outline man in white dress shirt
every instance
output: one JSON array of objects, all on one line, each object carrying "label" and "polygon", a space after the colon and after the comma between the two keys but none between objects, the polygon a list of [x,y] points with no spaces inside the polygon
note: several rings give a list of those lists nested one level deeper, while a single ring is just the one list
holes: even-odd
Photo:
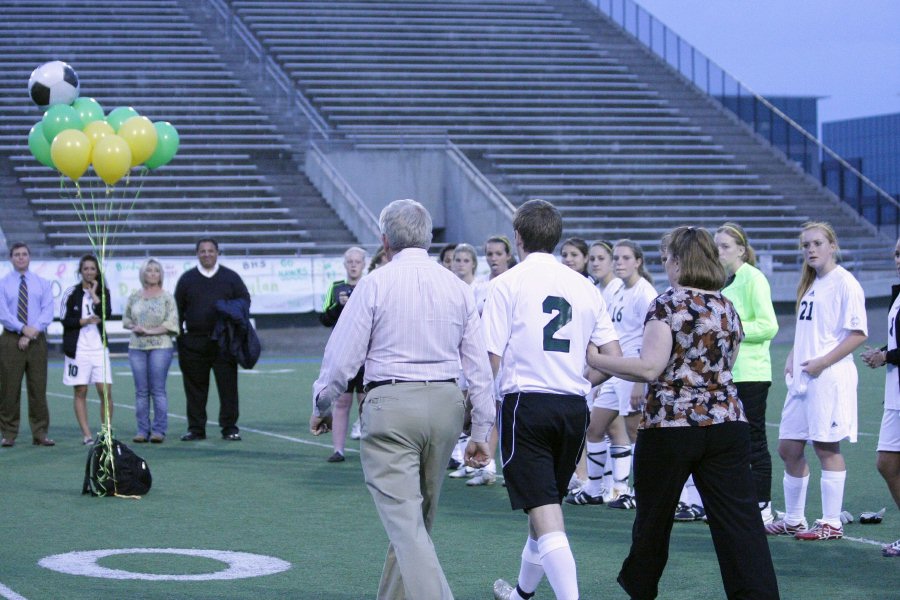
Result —
[{"label": "man in white dress shirt", "polygon": [[314,413],[309,425],[314,432],[324,430],[330,404],[344,391],[347,383],[364,363],[366,397],[361,410],[361,461],[366,482],[390,541],[377,597],[381,600],[447,600],[453,597],[437,557],[430,535],[448,459],[463,425],[465,401],[456,381],[461,365],[469,384],[468,400],[472,406],[472,437],[465,456],[469,465],[482,467],[489,460],[487,442],[494,420],[490,365],[472,289],[427,255],[433,224],[427,209],[414,200],[398,200],[388,205],[380,215],[382,242],[390,262],[361,279],[345,307],[327,345],[319,378],[313,385]]}]

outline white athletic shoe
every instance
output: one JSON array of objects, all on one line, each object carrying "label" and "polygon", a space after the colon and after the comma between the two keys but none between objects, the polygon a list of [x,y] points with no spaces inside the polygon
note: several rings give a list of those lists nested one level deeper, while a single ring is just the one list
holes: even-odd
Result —
[{"label": "white athletic shoe", "polygon": [[484,468],[480,468],[469,479],[466,483],[467,486],[474,486],[493,485],[496,480],[496,473],[490,471]]},{"label": "white athletic shoe", "polygon": [[353,424],[350,435],[351,439],[358,440],[361,438],[361,425],[359,419]]},{"label": "white athletic shoe", "polygon": [[462,465],[457,469],[451,472],[448,476],[452,478],[462,478],[467,477],[473,475],[476,469],[473,467]]},{"label": "white athletic shoe", "polygon": [[497,579],[493,585],[493,595],[495,600],[509,600],[513,592],[516,588],[504,580],[502,579]]}]

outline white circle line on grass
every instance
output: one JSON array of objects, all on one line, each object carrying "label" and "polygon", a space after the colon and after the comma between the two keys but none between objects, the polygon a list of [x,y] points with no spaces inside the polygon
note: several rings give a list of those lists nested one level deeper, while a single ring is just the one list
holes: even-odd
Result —
[{"label": "white circle line on grass", "polygon": [[0,584],[0,596],[6,600],[27,600],[26,598],[18,594],[11,589],[1,583]]},{"label": "white circle line on grass", "polygon": [[[127,548],[125,549],[108,549],[89,551],[78,551],[49,556],[40,560],[38,564],[42,567],[65,574],[122,580],[177,581],[194,581],[231,580],[271,575],[291,569],[291,563],[271,556],[233,551],[170,548]],[[213,572],[182,575],[143,573],[103,567],[97,561],[105,557],[129,554],[168,554],[192,556],[212,559],[226,564],[227,568]]]}]

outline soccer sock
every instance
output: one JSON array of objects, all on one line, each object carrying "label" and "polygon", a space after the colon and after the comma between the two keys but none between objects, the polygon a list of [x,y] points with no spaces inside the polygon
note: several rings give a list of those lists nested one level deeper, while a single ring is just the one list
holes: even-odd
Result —
[{"label": "soccer sock", "polygon": [[823,470],[821,473],[821,481],[820,481],[823,512],[822,520],[832,526],[837,528],[842,526],[840,515],[842,508],[846,475],[846,471],[829,471]]},{"label": "soccer sock", "polygon": [[610,448],[610,455],[612,463],[613,489],[622,492],[627,492],[629,488],[628,481],[631,470],[632,445],[612,445]]},{"label": "soccer sock", "polygon": [[685,502],[690,506],[696,506],[703,507],[703,502],[692,476],[691,474],[686,481],[683,491],[683,494],[686,498]]},{"label": "soccer sock", "polygon": [[496,474],[496,463],[494,459],[491,459],[484,468],[484,470],[494,474]]},{"label": "soccer sock", "polygon": [[607,463],[608,439],[604,438],[602,442],[587,442],[587,464],[588,480],[584,487],[585,492],[592,496],[596,496],[601,493],[603,486],[603,478]]},{"label": "soccer sock", "polygon": [[542,565],[549,582],[558,600],[578,600],[579,596],[577,583],[576,564],[565,533],[556,531],[541,536],[537,541]]},{"label": "soccer sock", "polygon": [[450,457],[458,462],[462,463],[464,457],[465,449],[468,443],[469,436],[464,433],[461,433],[458,439],[458,441]]},{"label": "soccer sock", "polygon": [[[538,542],[529,537],[523,550],[518,579],[517,584],[517,589],[529,594],[533,594],[544,575],[544,569],[542,565]],[[511,595],[511,600],[517,597]]]},{"label": "soccer sock", "polygon": [[804,514],[809,475],[800,478],[794,477],[785,472],[783,479],[786,512],[785,521],[792,526],[805,522],[805,514]]}]

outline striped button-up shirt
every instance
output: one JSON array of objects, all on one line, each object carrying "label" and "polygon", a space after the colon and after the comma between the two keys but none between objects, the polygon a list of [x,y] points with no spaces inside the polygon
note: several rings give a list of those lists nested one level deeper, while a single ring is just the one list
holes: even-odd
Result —
[{"label": "striped button-up shirt", "polygon": [[347,388],[347,383],[364,363],[366,383],[393,379],[412,381],[437,381],[457,378],[461,364],[469,385],[468,399],[472,406],[472,438],[476,441],[486,441],[494,420],[494,406],[491,392],[492,376],[480,321],[471,287],[429,257],[424,249],[408,248],[396,254],[388,264],[362,278],[347,303],[327,344],[320,374],[313,387],[313,399],[320,404],[334,401]]},{"label": "striped button-up shirt", "polygon": [[0,322],[5,329],[20,333],[24,325],[29,325],[44,333],[53,320],[53,297],[51,283],[30,271],[25,271],[28,294],[28,323],[22,323],[17,316],[19,289],[21,278],[21,273],[13,269],[0,280]]}]

